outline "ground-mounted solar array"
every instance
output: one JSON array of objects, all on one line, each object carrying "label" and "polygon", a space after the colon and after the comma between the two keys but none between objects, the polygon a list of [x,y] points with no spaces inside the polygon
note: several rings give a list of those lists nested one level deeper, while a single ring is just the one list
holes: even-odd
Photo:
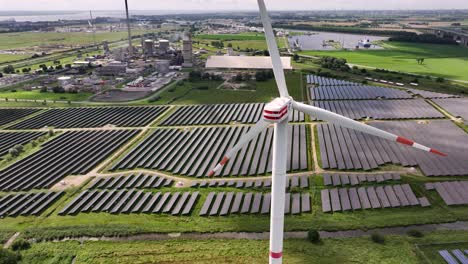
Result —
[{"label": "ground-mounted solar array", "polygon": [[426,197],[417,198],[409,184],[404,184],[402,185],[390,185],[374,187],[344,188],[325,189],[321,191],[322,211],[325,212],[333,212],[359,210],[402,207],[413,206],[418,206],[427,207],[431,205]]},{"label": "ground-mounted solar array", "polygon": [[444,115],[428,103],[422,99],[418,99],[414,100],[374,100],[342,101],[314,101],[313,105],[347,117],[353,119],[359,120],[368,118],[375,119],[418,119],[422,118],[426,119],[433,118],[444,118]]},{"label": "ground-mounted solar array", "polygon": [[426,183],[425,186],[426,190],[436,190],[446,205],[450,206],[455,205],[468,205],[468,181],[449,181],[445,182]]},{"label": "ground-mounted solar array", "polygon": [[89,189],[145,189],[154,189],[164,187],[171,187],[174,181],[171,179],[164,177],[148,175],[141,173],[137,173],[139,174],[123,175],[115,177],[99,178],[93,181],[89,187]]},{"label": "ground-mounted solar array", "polygon": [[[191,130],[171,129],[157,129],[113,166],[112,170],[143,168],[170,172],[174,174],[196,177],[204,177],[223,157],[229,148],[233,146],[251,127],[224,127],[196,128]],[[256,175],[271,172],[271,165],[273,130],[271,126],[241,150],[238,155],[229,161],[222,171],[218,172],[216,176]],[[306,129],[306,125],[293,125],[289,127],[288,148],[290,155],[288,155],[287,166],[288,172],[308,169]]]},{"label": "ground-mounted solar array", "polygon": [[81,193],[64,207],[59,213],[59,215],[75,215],[79,213],[97,213],[104,212],[114,214],[129,214],[134,213],[159,214],[159,213],[175,215],[189,215],[198,199],[199,192],[177,192],[173,193],[169,192],[160,192],[156,193],[146,192],[139,190],[131,189],[133,190],[114,190],[108,191],[88,190]]},{"label": "ground-mounted solar array", "polygon": [[439,250],[438,252],[440,256],[444,259],[447,264],[467,264],[468,262],[468,250],[465,250],[456,249],[452,250]]},{"label": "ground-mounted solar array", "polygon": [[[243,189],[254,188],[264,188],[268,189],[271,188],[272,181],[270,177],[269,179],[245,180],[215,180],[207,181],[195,182],[189,187],[194,188],[221,187],[227,187]],[[309,188],[309,181],[308,176],[295,176],[293,177],[287,178],[286,183],[286,188]]]},{"label": "ground-mounted solar array", "polygon": [[354,186],[359,185],[365,183],[381,183],[391,181],[400,181],[401,179],[400,174],[394,173],[370,174],[332,174],[324,173],[323,176],[325,186],[344,186],[349,185]]},{"label": "ground-mounted solar array", "polygon": [[2,126],[17,120],[21,119],[30,115],[34,113],[36,113],[42,110],[43,109],[21,108],[9,108],[11,109],[5,108],[0,108],[0,126]]},{"label": "ground-mounted solar array", "polygon": [[[228,124],[233,123],[233,122],[246,124],[255,123],[261,118],[265,104],[256,103],[258,104],[230,104],[208,105],[192,105],[180,107],[160,124],[164,126],[200,125],[205,125]],[[304,122],[304,114],[294,110],[290,117],[290,122]]]},{"label": "ground-mounted solar array", "polygon": [[119,148],[131,138],[137,134],[138,130],[118,130],[114,131],[74,131],[66,132],[54,139],[42,145],[42,149],[23,159],[0,171],[0,190],[5,191],[12,191],[48,188],[50,187],[68,175],[78,175],[85,174],[90,171],[100,162],[104,161],[110,154]]},{"label": "ground-mounted solar array", "polygon": [[307,75],[307,84],[312,84],[320,86],[348,86],[357,85],[355,86],[362,85],[357,83],[348,81],[331,78],[314,75]]},{"label": "ground-mounted solar array", "polygon": [[59,199],[64,193],[62,192],[41,192],[37,193],[32,193],[10,194],[0,198],[0,218],[9,217],[26,216],[33,215],[38,216]]},{"label": "ground-mounted solar array", "polygon": [[[233,214],[270,214],[271,193],[255,193],[251,192],[247,193],[239,192],[210,192],[206,198],[199,213],[200,216],[225,216]],[[311,212],[310,193],[286,193],[285,206],[285,214],[290,214],[294,215]]]},{"label": "ground-mounted solar array", "polygon": [[449,94],[440,93],[427,91],[423,90],[413,89],[406,89],[410,92],[416,95],[418,95],[424,98],[429,99],[448,98],[456,98],[460,97],[460,96]]},{"label": "ground-mounted solar array", "polygon": [[314,87],[310,88],[310,95],[312,100],[354,100],[377,99],[409,99],[413,98],[411,95],[404,91],[392,88],[373,86],[361,85],[363,86],[348,85],[350,86],[322,86]]},{"label": "ground-mounted solar array", "polygon": [[455,98],[451,99],[434,99],[433,101],[438,105],[454,116],[457,117],[463,118],[465,124],[468,124],[468,98]]},{"label": "ground-mounted solar array", "polygon": [[8,153],[9,149],[10,149],[16,145],[24,145],[46,134],[45,132],[0,132],[0,156],[2,156]]},{"label": "ground-mounted solar array", "polygon": [[7,129],[39,129],[44,127],[65,128],[88,128],[103,127],[109,125],[121,127],[138,127],[148,125],[168,109],[168,107],[163,106],[159,107],[116,107],[62,108],[52,109],[26,120],[11,126]]},{"label": "ground-mounted solar array", "polygon": [[329,124],[318,125],[318,132],[322,166],[326,169],[352,170],[361,169],[368,170],[377,168],[382,165],[391,163],[406,166],[419,166],[423,173],[428,176],[456,176],[468,174],[468,136],[465,132],[450,121],[439,120],[427,122],[401,121],[395,122],[369,122],[371,126],[411,139],[421,144],[430,146],[448,154],[449,158],[443,157],[419,150],[400,144]]}]

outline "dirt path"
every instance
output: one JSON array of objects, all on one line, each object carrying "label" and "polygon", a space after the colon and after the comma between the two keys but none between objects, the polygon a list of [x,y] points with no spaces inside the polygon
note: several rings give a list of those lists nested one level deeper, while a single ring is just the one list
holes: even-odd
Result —
[{"label": "dirt path", "polygon": [[3,248],[5,249],[9,248],[20,234],[20,232],[15,233],[11,238],[10,236],[9,240],[4,244]]},{"label": "dirt path", "polygon": [[[202,240],[215,239],[239,239],[262,240],[269,240],[269,232],[252,233],[246,232],[222,232],[220,233],[179,233],[157,234],[159,233],[138,235],[126,237],[91,237],[67,238],[60,240],[55,240],[55,242],[60,242],[72,240],[83,241],[114,241],[118,242],[133,241],[158,241],[180,239]],[[418,230],[423,232],[444,231],[468,231],[468,222],[464,221],[440,224],[415,225],[403,227],[394,227],[371,229],[366,231],[362,230],[354,230],[330,232],[326,231],[321,231],[319,232],[322,238],[347,238],[367,236],[371,235],[373,233],[378,233],[386,235],[406,235],[409,230]],[[299,231],[297,232],[285,232],[284,237],[286,239],[303,239],[307,238],[307,231]]]}]

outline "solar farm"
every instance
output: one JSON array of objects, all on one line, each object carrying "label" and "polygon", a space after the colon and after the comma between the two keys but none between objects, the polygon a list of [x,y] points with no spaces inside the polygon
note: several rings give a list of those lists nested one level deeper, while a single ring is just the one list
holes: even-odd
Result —
[{"label": "solar farm", "polygon": [[[264,232],[268,230],[272,199],[272,165],[274,133],[273,126],[269,126],[245,146],[211,177],[207,176],[228,151],[246,135],[262,117],[265,104],[261,103],[236,104],[46,108],[34,109],[8,108],[0,109],[0,222],[6,222],[5,228],[20,228],[30,235],[43,229],[60,230],[60,236],[67,237],[74,227],[95,228],[104,226],[128,229],[129,234],[179,232],[183,233],[250,232]],[[450,158],[440,157],[325,122],[297,111],[292,111],[287,129],[285,231],[305,231],[312,227],[336,231],[459,221],[467,221],[468,189],[468,136],[463,128],[468,107],[466,99],[393,87],[373,86],[317,76],[304,76],[304,92],[310,97],[303,103],[329,110],[374,127],[407,137],[447,153]],[[12,160],[8,150],[18,145],[26,146],[25,152]],[[450,251],[443,258],[456,258],[459,253]],[[52,129],[55,134],[40,141]],[[382,221],[389,216],[392,222]]]}]

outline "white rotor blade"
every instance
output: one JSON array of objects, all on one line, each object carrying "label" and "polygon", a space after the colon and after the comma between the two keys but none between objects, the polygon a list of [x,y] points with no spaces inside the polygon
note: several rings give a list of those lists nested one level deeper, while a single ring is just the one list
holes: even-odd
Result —
[{"label": "white rotor blade", "polygon": [[247,144],[253,139],[261,133],[264,129],[268,127],[269,123],[264,121],[262,118],[260,121],[259,121],[252,127],[250,129],[245,135],[242,135],[239,141],[233,148],[229,150],[222,160],[208,175],[208,177],[210,177],[221,170],[226,163],[243,147]]},{"label": "white rotor blade", "polygon": [[356,121],[348,118],[326,110],[316,107],[296,102],[293,102],[293,108],[297,110],[310,115],[324,121],[327,121],[333,124],[355,130],[372,135],[392,141],[408,145],[421,150],[443,156],[448,156],[438,150],[432,149],[407,139],[365,124]]},{"label": "white rotor blade", "polygon": [[289,97],[289,94],[287,88],[284,71],[278,47],[270,19],[268,15],[267,10],[265,4],[263,0],[258,0],[258,4],[260,9],[261,18],[264,29],[268,47],[270,55],[272,61],[273,69],[276,81],[281,97]]}]

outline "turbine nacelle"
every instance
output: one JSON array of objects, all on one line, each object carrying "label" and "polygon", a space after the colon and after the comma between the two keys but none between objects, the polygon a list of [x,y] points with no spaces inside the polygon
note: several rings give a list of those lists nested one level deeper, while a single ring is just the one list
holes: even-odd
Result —
[{"label": "turbine nacelle", "polygon": [[274,123],[279,123],[290,117],[289,116],[290,111],[292,108],[292,99],[284,97],[280,97],[275,99],[264,107],[263,114],[263,120],[267,122]]}]

